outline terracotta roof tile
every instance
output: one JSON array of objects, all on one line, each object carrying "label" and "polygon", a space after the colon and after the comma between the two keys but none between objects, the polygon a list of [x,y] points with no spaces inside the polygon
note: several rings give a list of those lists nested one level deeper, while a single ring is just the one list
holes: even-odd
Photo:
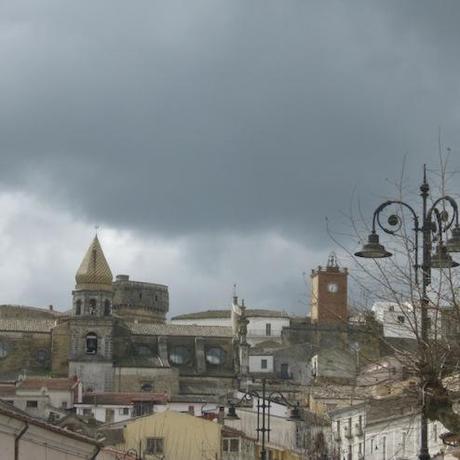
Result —
[{"label": "terracotta roof tile", "polygon": [[40,378],[30,377],[18,383],[18,390],[38,390],[45,387],[49,390],[60,391],[66,391],[70,390],[76,386],[78,382],[73,378]]},{"label": "terracotta roof tile", "polygon": [[168,401],[168,395],[165,393],[133,392],[127,393],[128,392],[106,392],[102,393],[86,393],[83,395],[82,404],[95,404],[118,405],[128,405],[134,402],[139,401],[164,402]]}]

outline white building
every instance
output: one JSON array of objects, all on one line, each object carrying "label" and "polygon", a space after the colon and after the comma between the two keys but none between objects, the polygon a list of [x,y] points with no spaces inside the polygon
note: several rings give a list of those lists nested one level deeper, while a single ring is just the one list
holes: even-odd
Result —
[{"label": "white building", "polygon": [[13,382],[0,384],[0,398],[17,408],[28,413],[29,415],[45,419],[49,419],[51,414],[55,419],[65,415],[67,410],[72,409],[75,403],[81,400],[82,394],[82,387],[80,381],[75,378],[56,378],[28,377],[17,382]]},{"label": "white building", "polygon": [[[267,340],[275,341],[281,343],[281,338],[282,328],[290,326],[290,320],[289,316],[285,311],[266,309],[255,309],[247,308],[245,311],[248,322],[247,341],[251,346]],[[211,326],[232,326],[232,321],[231,308],[223,307],[225,308],[180,315],[173,317],[170,322],[174,324]]]},{"label": "white building", "polygon": [[[420,415],[417,401],[399,396],[372,400],[367,402],[335,410],[329,413],[332,423],[333,440],[336,452],[340,459],[351,460],[417,460],[420,448]],[[439,436],[446,431],[442,424],[430,421],[428,425],[429,450],[432,458],[441,458],[446,448]]]},{"label": "white building", "polygon": [[[402,338],[415,339],[420,330],[421,320],[421,313],[420,308],[412,306],[410,303],[376,302],[372,307],[376,320],[382,324],[384,337],[393,338]],[[438,314],[438,309],[428,309],[429,325],[429,329],[432,334],[441,334],[441,314]]]},{"label": "white building", "polygon": [[75,405],[77,415],[82,416],[92,416],[98,421],[105,423],[115,423],[124,421],[138,416],[169,411],[187,413],[199,416],[209,413],[217,413],[222,405],[214,400],[206,400],[202,398],[198,398],[175,396],[169,397],[163,393],[119,393],[107,392],[105,393],[88,393],[83,395],[82,402]]}]

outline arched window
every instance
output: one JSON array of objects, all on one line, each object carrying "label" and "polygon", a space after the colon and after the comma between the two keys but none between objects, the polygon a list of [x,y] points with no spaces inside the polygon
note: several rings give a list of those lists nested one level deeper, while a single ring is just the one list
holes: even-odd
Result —
[{"label": "arched window", "polygon": [[89,306],[89,314],[92,315],[96,315],[96,299],[90,299]]},{"label": "arched window", "polygon": [[93,355],[97,353],[97,348],[98,342],[97,335],[94,333],[88,333],[86,336],[86,353],[89,354],[93,354]]},{"label": "arched window", "polygon": [[105,316],[109,316],[111,313],[111,304],[109,300],[107,298],[104,303],[104,314]]},{"label": "arched window", "polygon": [[75,314],[77,315],[81,315],[81,306],[82,302],[79,298],[76,302],[76,309]]}]

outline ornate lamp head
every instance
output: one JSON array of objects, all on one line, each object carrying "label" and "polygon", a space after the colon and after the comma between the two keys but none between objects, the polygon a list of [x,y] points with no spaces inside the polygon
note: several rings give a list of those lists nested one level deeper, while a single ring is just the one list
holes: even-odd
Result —
[{"label": "ornate lamp head", "polygon": [[448,268],[453,268],[459,266],[460,264],[454,261],[451,257],[447,251],[447,247],[441,243],[436,248],[435,253],[431,257],[431,268],[441,269]]},{"label": "ornate lamp head", "polygon": [[355,256],[365,258],[384,258],[392,256],[392,253],[388,252],[383,245],[379,244],[379,236],[373,231],[368,238],[368,243],[364,244],[361,250],[355,253]]}]

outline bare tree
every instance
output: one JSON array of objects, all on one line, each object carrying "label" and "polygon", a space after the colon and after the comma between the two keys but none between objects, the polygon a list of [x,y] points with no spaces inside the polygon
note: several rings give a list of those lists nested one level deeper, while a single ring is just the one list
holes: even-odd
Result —
[{"label": "bare tree", "polygon": [[[445,163],[441,157],[441,171],[437,175],[438,188],[433,192],[428,183],[426,171],[420,189],[415,192],[421,196],[420,206],[416,207],[417,198],[414,191],[405,185],[404,168],[396,187],[395,197],[384,201],[375,211],[371,219],[363,215],[359,203],[353,207],[350,217],[353,238],[363,245],[362,250],[355,253],[333,233],[332,238],[355,261],[355,269],[352,273],[353,282],[365,293],[362,297],[386,305],[391,314],[385,316],[384,332],[380,338],[384,347],[397,357],[418,385],[409,387],[406,391],[415,391],[420,399],[422,418],[439,421],[450,431],[460,434],[460,416],[454,411],[454,401],[447,385],[460,371],[460,326],[459,277],[455,269],[458,264],[452,258],[451,253],[460,251],[459,212],[455,198],[447,193],[449,175]],[[394,324],[389,323],[390,318],[394,319]]]}]

